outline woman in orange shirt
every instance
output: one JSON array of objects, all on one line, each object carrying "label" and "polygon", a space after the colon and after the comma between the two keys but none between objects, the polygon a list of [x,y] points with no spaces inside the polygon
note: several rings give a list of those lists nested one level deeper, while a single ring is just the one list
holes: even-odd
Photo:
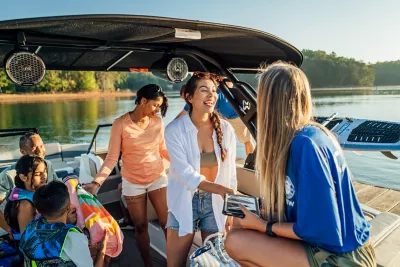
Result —
[{"label": "woman in orange shirt", "polygon": [[146,266],[151,266],[150,247],[147,216],[147,194],[154,207],[157,214],[160,225],[166,234],[165,226],[168,212],[166,201],[166,193],[167,179],[163,159],[169,159],[164,139],[164,126],[161,118],[156,115],[161,111],[162,118],[166,114],[168,106],[168,99],[160,87],[153,84],[142,87],[137,93],[136,106],[134,110],[123,115],[114,121],[111,131],[108,154],[96,177],[91,184],[86,185],[84,188],[93,194],[99,188],[109,175],[116,164],[121,151],[123,164],[121,172],[122,180],[122,193],[126,201],[128,210],[135,227],[136,235],[136,239],[140,249],[142,258]]}]

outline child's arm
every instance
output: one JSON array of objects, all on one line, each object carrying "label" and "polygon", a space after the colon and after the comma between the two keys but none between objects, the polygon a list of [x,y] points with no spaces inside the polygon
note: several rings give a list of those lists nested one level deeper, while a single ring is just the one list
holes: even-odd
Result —
[{"label": "child's arm", "polygon": [[107,245],[108,237],[108,235],[106,231],[103,239],[98,248],[98,250],[94,263],[94,267],[104,267],[106,266],[105,261],[105,257],[106,257],[105,253]]}]

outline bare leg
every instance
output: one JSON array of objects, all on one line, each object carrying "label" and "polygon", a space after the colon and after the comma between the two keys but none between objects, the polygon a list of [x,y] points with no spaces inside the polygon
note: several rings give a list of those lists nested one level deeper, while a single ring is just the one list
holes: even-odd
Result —
[{"label": "bare leg", "polygon": [[216,233],[214,232],[208,232],[201,230],[202,243],[203,242],[204,244],[204,240],[210,235]]},{"label": "bare leg", "polygon": [[152,266],[151,262],[150,249],[150,240],[148,232],[147,207],[147,194],[142,194],[137,196],[124,196],[127,203],[129,213],[135,227],[136,236],[136,240],[140,250],[143,261],[146,267]]},{"label": "bare leg", "polygon": [[272,238],[262,233],[252,230],[234,229],[227,233],[227,238],[225,242],[225,248],[230,257],[231,257],[243,266],[248,266],[277,267],[281,266],[290,267],[310,267],[303,243],[300,241],[292,240],[284,238]]},{"label": "bare leg", "polygon": [[254,147],[251,141],[247,141],[249,142],[244,143],[245,147],[246,155],[248,155],[254,151]]},{"label": "bare leg", "polygon": [[167,232],[167,267],[177,267],[186,266],[187,259],[191,246],[193,242],[194,234],[190,234],[180,237],[178,235],[178,230],[174,230],[168,227]]},{"label": "bare leg", "polygon": [[158,217],[158,220],[160,225],[164,232],[166,237],[167,237],[167,232],[165,227],[166,225],[168,214],[168,210],[166,196],[166,187],[158,189],[149,192],[149,198],[152,203]]},{"label": "bare leg", "polygon": [[[120,203],[120,207],[124,217],[124,223],[131,225],[132,223],[132,221],[130,217],[129,212],[125,206],[121,198],[119,202]],[[122,184],[121,182],[118,186],[118,190],[122,197]]]}]

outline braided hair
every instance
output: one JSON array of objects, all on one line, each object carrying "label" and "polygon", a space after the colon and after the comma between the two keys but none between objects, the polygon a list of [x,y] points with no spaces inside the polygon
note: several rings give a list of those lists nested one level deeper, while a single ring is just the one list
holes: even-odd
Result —
[{"label": "braided hair", "polygon": [[[189,113],[191,113],[193,108],[192,104],[188,101],[188,97],[192,97],[194,94],[197,88],[198,81],[199,81],[203,79],[207,79],[212,80],[216,87],[219,85],[217,80],[213,78],[216,75],[211,74],[207,75],[207,72],[200,77],[196,75],[194,75],[189,79],[184,88],[182,93],[183,93],[185,101],[189,108]],[[216,132],[217,138],[217,142],[221,150],[221,160],[223,161],[225,160],[227,155],[226,151],[223,147],[222,145],[223,137],[223,133],[221,127],[221,121],[217,112],[214,110],[210,115],[210,119],[213,125],[213,127]]]},{"label": "braided hair", "polygon": [[149,84],[145,86],[138,90],[136,94],[137,98],[136,97],[135,104],[137,105],[141,102],[142,98],[149,100],[157,100],[158,96],[163,98],[163,102],[160,108],[162,117],[165,117],[168,107],[168,98],[162,90],[163,89],[159,86],[154,84]]}]

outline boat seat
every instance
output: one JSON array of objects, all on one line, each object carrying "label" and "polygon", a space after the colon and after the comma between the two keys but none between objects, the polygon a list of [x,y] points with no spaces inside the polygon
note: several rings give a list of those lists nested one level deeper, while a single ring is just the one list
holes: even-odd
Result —
[{"label": "boat seat", "polygon": [[[0,163],[0,165],[3,169],[17,162],[18,160],[22,155],[19,149],[15,149],[8,151],[2,152]],[[47,160],[56,161],[62,161],[61,154],[61,147],[59,143],[47,143],[49,144],[45,144],[46,154],[46,158]]]},{"label": "boat seat", "polygon": [[377,259],[377,266],[394,267],[400,266],[400,216],[387,212],[381,213],[370,221],[371,227],[371,240],[374,247]]},{"label": "boat seat", "polygon": [[259,197],[260,197],[260,191],[259,182],[256,177],[254,171],[246,168],[244,168],[242,164],[237,164],[237,169],[236,167],[237,173],[238,187],[238,191],[239,191],[245,194],[254,196]]},{"label": "boat seat", "polygon": [[0,166],[3,168],[5,168],[11,165],[17,161],[22,155],[19,149],[14,149],[16,150],[11,150],[2,152],[1,155]]},{"label": "boat seat", "polygon": [[61,148],[62,159],[65,161],[75,161],[75,157],[78,157],[82,155],[82,154],[86,154],[88,149],[88,144],[65,144],[67,145],[62,145]]},{"label": "boat seat", "polygon": [[79,178],[82,184],[83,183],[90,183],[95,177],[100,169],[101,166],[103,162],[102,158],[91,153],[87,154],[82,154],[80,159],[80,163],[79,170],[80,168]]},{"label": "boat seat", "polygon": [[45,159],[53,162],[62,161],[61,148],[60,144],[58,143],[48,143],[46,144],[45,145],[46,155]]}]

